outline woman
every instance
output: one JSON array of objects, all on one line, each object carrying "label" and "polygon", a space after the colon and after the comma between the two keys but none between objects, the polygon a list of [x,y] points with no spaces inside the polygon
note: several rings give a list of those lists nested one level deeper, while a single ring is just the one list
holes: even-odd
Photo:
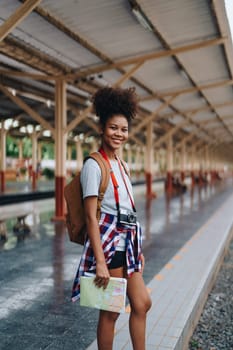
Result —
[{"label": "woman", "polygon": [[[127,294],[131,308],[129,323],[130,333],[134,350],[145,350],[146,313],[150,309],[151,301],[142,277],[142,270],[144,259],[141,250],[141,232],[139,224],[136,219],[136,211],[133,199],[132,188],[126,167],[117,156],[117,152],[123,144],[127,141],[129,126],[137,111],[137,100],[134,89],[126,89],[106,87],[99,90],[94,96],[93,103],[94,111],[99,118],[101,141],[101,147],[99,151],[108,163],[111,170],[109,183],[101,205],[101,217],[99,223],[96,217],[98,191],[101,178],[101,171],[95,160],[89,159],[85,162],[81,174],[81,179],[88,236],[73,287],[73,302],[79,298],[79,278],[87,271],[96,273],[95,284],[99,287],[106,287],[110,277],[127,277]],[[100,310],[97,331],[98,350],[112,350],[115,323],[119,315],[118,313]]]}]

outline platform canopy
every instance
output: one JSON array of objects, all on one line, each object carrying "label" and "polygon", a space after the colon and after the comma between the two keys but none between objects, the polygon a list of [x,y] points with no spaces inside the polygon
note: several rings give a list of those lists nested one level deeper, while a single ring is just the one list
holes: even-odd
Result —
[{"label": "platform canopy", "polygon": [[168,134],[172,134],[177,147],[185,139],[189,145],[196,143],[199,148],[208,145],[218,148],[229,160],[233,161],[233,52],[230,31],[223,0],[56,0],[1,0],[0,5],[0,120],[5,120],[10,134],[20,137],[34,128],[41,133],[41,138],[50,134],[55,126],[55,86],[57,81],[64,80],[67,84],[67,126],[66,131],[70,142],[77,136],[89,137],[97,135],[96,117],[92,114],[90,106],[91,97],[98,87],[108,85],[135,86],[140,99],[140,110],[130,132],[130,143],[142,146],[146,143],[146,128],[149,122],[153,123],[155,148],[163,146]]}]

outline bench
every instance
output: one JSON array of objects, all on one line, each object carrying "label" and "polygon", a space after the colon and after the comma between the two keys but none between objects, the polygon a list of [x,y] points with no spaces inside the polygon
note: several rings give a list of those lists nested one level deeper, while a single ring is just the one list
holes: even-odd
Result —
[{"label": "bench", "polygon": [[15,217],[17,221],[16,223],[13,227],[13,231],[16,236],[23,238],[31,232],[31,228],[27,225],[25,221],[27,216],[32,213],[29,211],[22,210],[15,213],[11,212],[7,212],[2,214],[0,214],[0,241],[5,242],[7,239],[7,232],[6,221],[10,219],[15,219]]}]

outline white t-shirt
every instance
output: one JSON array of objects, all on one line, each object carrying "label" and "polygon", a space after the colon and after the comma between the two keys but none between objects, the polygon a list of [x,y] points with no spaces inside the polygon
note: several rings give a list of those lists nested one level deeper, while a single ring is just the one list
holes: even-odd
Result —
[{"label": "white t-shirt", "polygon": [[[97,162],[93,159],[89,158],[84,164],[82,169],[80,178],[83,192],[83,198],[90,196],[98,196],[100,182],[101,180],[101,170]],[[120,208],[124,210],[131,211],[133,210],[130,200],[117,160],[110,160],[111,166],[117,181],[118,185],[118,189]],[[108,185],[101,204],[101,212],[108,213],[113,215],[117,215],[116,203],[114,193],[114,189],[111,178]],[[122,167],[126,183],[132,199],[133,198],[132,185],[128,176]]]},{"label": "white t-shirt", "polygon": [[[89,158],[84,164],[82,169],[80,178],[83,191],[83,198],[90,196],[98,196],[100,182],[101,180],[101,170],[97,162],[93,159]],[[124,182],[121,171],[118,164],[117,160],[110,160],[111,166],[118,184],[118,189],[120,208],[121,209],[129,211],[132,211],[132,206],[129,195]],[[101,212],[108,213],[117,216],[116,203],[114,193],[114,188],[110,177],[109,183],[105,192],[104,197],[101,203]],[[116,248],[117,251],[125,251],[125,242],[126,238],[125,234],[120,234],[120,240]],[[127,184],[128,189],[132,198],[133,198],[132,185],[128,176],[122,167],[124,178]]]}]

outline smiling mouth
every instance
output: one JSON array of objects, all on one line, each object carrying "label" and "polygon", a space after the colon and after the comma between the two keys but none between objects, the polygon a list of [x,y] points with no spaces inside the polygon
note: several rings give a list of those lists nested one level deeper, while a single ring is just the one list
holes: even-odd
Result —
[{"label": "smiling mouth", "polygon": [[115,142],[122,142],[122,140],[120,139],[111,139]]}]

